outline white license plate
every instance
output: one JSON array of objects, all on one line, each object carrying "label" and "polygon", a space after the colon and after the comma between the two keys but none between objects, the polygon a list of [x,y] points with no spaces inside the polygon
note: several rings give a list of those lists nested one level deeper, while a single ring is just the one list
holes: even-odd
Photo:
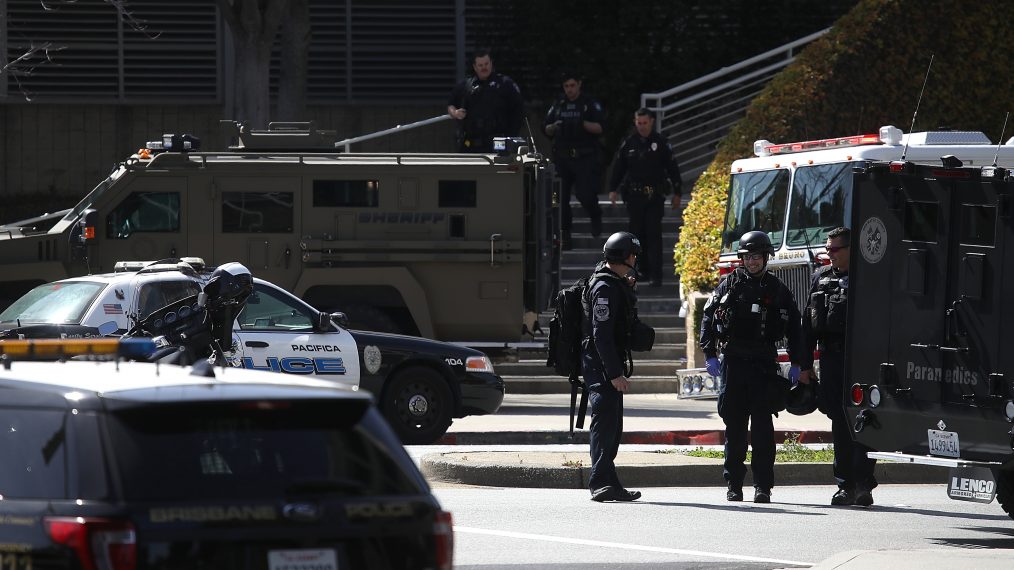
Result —
[{"label": "white license plate", "polygon": [[269,550],[268,555],[269,570],[338,570],[336,552],[332,549],[292,549],[290,550]]},{"label": "white license plate", "polygon": [[958,433],[929,429],[928,432],[929,454],[933,455],[958,458],[960,455],[959,440]]}]

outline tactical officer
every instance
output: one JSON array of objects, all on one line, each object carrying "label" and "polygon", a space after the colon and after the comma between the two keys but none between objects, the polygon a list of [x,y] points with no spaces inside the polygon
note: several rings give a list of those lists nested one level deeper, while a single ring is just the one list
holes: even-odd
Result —
[{"label": "tactical officer", "polygon": [[650,287],[660,286],[662,281],[662,219],[664,212],[665,196],[672,192],[670,203],[673,210],[679,209],[682,186],[681,174],[668,141],[654,130],[654,117],[648,109],[640,108],[635,113],[634,121],[636,132],[625,140],[617,153],[610,183],[610,200],[615,207],[617,195],[622,194],[628,213],[630,231],[639,237],[645,249],[639,269],[649,280]]},{"label": "tactical officer", "polygon": [[561,224],[563,248],[570,249],[572,218],[570,199],[573,188],[579,201],[590,217],[592,237],[599,238],[601,231],[602,215],[598,200],[601,166],[599,136],[603,133],[604,111],[600,103],[582,92],[582,80],[576,73],[565,73],[562,77],[563,97],[554,103],[545,117],[544,131],[554,142],[553,156],[557,171],[561,179],[561,197],[562,219]]},{"label": "tactical officer", "polygon": [[845,414],[844,347],[848,291],[851,230],[840,226],[829,233],[825,247],[831,263],[816,270],[812,276],[808,300],[803,319],[803,349],[800,362],[802,382],[807,382],[816,377],[813,370],[813,350],[819,346],[821,377],[818,389],[819,408],[831,419],[834,450],[833,472],[839,488],[832,497],[831,504],[837,506],[853,505],[869,506],[873,504],[872,489],[878,485],[874,476],[875,460],[867,458],[868,447],[854,441]]},{"label": "tactical officer", "polygon": [[[751,466],[755,490],[754,503],[768,503],[774,483],[775,442],[772,415],[778,408],[772,404],[782,387],[783,379],[777,377],[777,352],[775,344],[787,336],[791,363],[790,380],[798,381],[801,336],[799,311],[790,291],[779,279],[766,270],[768,261],[775,251],[766,233],[752,230],[741,237],[738,252],[742,265],[722,279],[705,307],[701,325],[700,346],[706,357],[708,373],[723,378],[718,403],[718,411],[726,426],[724,477],[728,484],[727,501],[743,501],[742,487],[746,470],[744,463],[748,444],[748,420],[753,451]],[[725,359],[720,363],[717,357],[721,350]]]},{"label": "tactical officer", "polygon": [[632,501],[640,498],[641,492],[627,490],[620,484],[614,463],[622,434],[623,412],[623,393],[628,390],[630,369],[626,367],[626,341],[630,327],[636,315],[636,298],[631,277],[637,256],[641,253],[641,244],[635,236],[627,232],[616,232],[603,244],[604,261],[599,263],[589,280],[585,301],[584,337],[582,344],[582,370],[589,396],[591,412],[590,433],[590,446],[592,466],[589,482],[592,501]]},{"label": "tactical officer", "polygon": [[521,127],[523,112],[523,102],[519,87],[510,77],[494,71],[492,61],[488,50],[479,50],[474,54],[473,63],[474,75],[458,83],[453,90],[448,102],[448,114],[459,121],[458,130],[458,152],[493,153],[493,138],[497,136],[517,136]]}]

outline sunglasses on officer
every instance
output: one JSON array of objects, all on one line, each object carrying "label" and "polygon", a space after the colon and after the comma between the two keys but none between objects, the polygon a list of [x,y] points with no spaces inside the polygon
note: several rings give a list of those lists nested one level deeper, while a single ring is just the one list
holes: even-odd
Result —
[{"label": "sunglasses on officer", "polygon": [[830,253],[835,253],[839,251],[845,249],[847,249],[851,246],[847,245],[842,245],[844,246],[830,246],[826,247],[827,253],[832,254]]},{"label": "sunglasses on officer", "polygon": [[742,256],[744,260],[749,261],[763,261],[765,257],[765,253],[747,253]]}]

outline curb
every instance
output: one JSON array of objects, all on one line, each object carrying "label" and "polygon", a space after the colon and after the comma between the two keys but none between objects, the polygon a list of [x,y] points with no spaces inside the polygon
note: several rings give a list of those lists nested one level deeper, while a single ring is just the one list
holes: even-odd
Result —
[{"label": "curb", "polygon": [[[565,453],[541,453],[543,457],[547,455],[557,456],[558,461],[540,463],[534,454],[528,454],[534,461],[526,466],[526,454],[514,452],[487,452],[486,457],[493,456],[494,461],[473,461],[468,458],[480,452],[430,454],[421,458],[420,465],[424,476],[432,481],[494,487],[586,489],[591,467],[582,465],[565,466]],[[718,459],[655,456],[645,457],[649,452],[628,452],[628,454],[643,454],[639,459],[680,460],[681,464],[623,464],[623,455],[617,458],[617,472],[624,485],[632,488],[651,487],[725,486],[722,471],[722,461]],[[947,469],[936,466],[883,462],[879,462],[876,468],[876,477],[880,484],[947,484]],[[834,485],[831,463],[775,463],[775,486],[810,485]],[[752,479],[748,469],[744,486],[752,486]],[[493,454],[502,454],[500,461]]]},{"label": "curb", "polygon": [[[589,444],[589,432],[584,430],[575,430],[572,436],[568,431],[530,431],[470,432],[447,433],[433,445],[528,445],[551,444]],[[621,440],[621,444],[689,445],[724,445],[725,430],[673,430],[671,431],[645,431],[625,432]],[[775,441],[779,444],[785,441],[798,438],[798,443],[809,444],[832,444],[832,435],[831,431],[805,431],[775,430]]]}]

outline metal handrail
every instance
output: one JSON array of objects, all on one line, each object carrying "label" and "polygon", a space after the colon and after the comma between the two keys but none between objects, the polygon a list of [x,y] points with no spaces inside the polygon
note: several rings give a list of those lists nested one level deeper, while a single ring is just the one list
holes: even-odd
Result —
[{"label": "metal handrail", "polygon": [[750,103],[775,75],[794,61],[799,49],[826,34],[831,28],[826,28],[732,65],[658,93],[642,93],[641,106],[653,111],[656,117],[656,130],[664,135],[672,145],[685,182],[692,181],[703,172],[714,157],[716,147],[743,114]]},{"label": "metal handrail", "polygon": [[350,145],[356,143],[381,137],[386,135],[408,130],[451,119],[450,115],[446,114],[442,114],[431,118],[403,125],[397,125],[394,127],[368,134],[342,140],[335,143],[335,149],[344,146],[345,152],[350,152]]}]

